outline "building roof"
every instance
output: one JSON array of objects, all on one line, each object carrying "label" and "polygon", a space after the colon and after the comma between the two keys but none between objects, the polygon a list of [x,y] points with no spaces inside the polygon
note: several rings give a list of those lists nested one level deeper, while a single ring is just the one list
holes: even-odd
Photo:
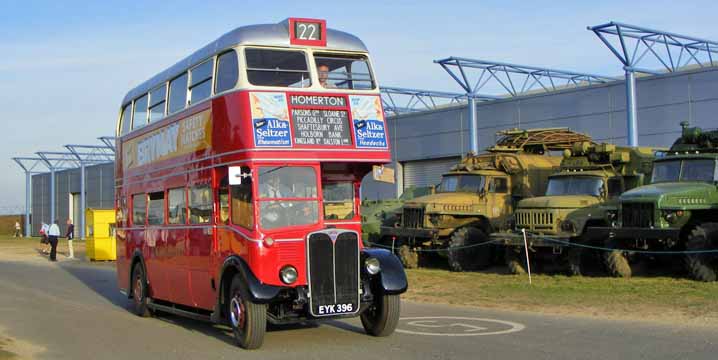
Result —
[{"label": "building roof", "polygon": [[[160,84],[169,80],[216,53],[238,45],[258,45],[290,47],[289,30],[289,19],[275,24],[262,24],[239,27],[230,31],[166,69],[136,87],[128,92],[122,102],[122,107],[133,99],[147,92]],[[326,32],[327,42],[326,49],[368,52],[364,43],[357,37],[348,33],[328,28]]]}]

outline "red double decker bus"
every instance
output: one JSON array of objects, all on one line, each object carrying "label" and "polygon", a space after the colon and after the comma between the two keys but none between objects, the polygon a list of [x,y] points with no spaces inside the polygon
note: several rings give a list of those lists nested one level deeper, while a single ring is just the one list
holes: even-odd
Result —
[{"label": "red double decker bus", "polygon": [[122,104],[117,133],[119,146],[116,165],[117,273],[120,290],[131,300],[134,312],[144,317],[162,311],[231,325],[238,344],[245,348],[261,347],[267,322],[282,324],[314,319],[360,316],[366,332],[377,337],[392,334],[399,317],[399,296],[408,288],[405,273],[398,259],[388,251],[362,248],[360,232],[360,182],[373,167],[390,161],[389,143],[379,91],[365,45],[354,35],[326,28],[325,20],[291,18],[280,23],[238,27],[128,92]]}]

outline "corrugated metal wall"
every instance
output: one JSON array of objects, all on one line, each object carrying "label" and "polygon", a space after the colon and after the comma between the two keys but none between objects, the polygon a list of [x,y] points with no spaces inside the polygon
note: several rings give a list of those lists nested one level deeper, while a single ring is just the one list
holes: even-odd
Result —
[{"label": "corrugated metal wall", "polygon": [[[626,144],[625,84],[621,81],[609,84],[520,97],[476,104],[479,127],[478,141],[480,149],[494,144],[496,131],[514,127],[527,128],[566,127],[592,135],[596,140],[619,144]],[[708,128],[718,128],[718,68],[706,68],[682,72],[641,78],[637,79],[637,95],[639,118],[639,144],[649,146],[669,146],[680,133],[680,121],[689,120],[692,125]],[[454,107],[427,112],[392,117],[387,120],[392,148],[393,160],[408,166],[414,161],[460,156],[468,151],[468,124],[466,107]],[[377,195],[381,198],[397,196],[392,187],[383,187],[384,192]],[[370,179],[365,181],[365,187],[372,187]]]},{"label": "corrugated metal wall", "polygon": [[[86,167],[86,199],[88,208],[109,209],[113,208],[114,187],[114,163],[109,163]],[[66,220],[71,217],[70,208],[71,194],[80,194],[80,169],[57,171],[55,175],[56,199],[56,208],[55,217],[59,220],[59,224],[63,233],[65,232]],[[42,222],[49,223],[53,220],[50,217],[50,173],[46,173],[32,176],[32,222],[31,227],[33,235],[37,236]],[[79,220],[75,219],[75,225],[79,226]]]}]

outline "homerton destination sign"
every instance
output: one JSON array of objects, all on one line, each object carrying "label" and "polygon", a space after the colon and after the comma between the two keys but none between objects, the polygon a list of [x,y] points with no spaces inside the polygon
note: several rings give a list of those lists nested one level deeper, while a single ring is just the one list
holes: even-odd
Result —
[{"label": "homerton destination sign", "polygon": [[292,106],[315,106],[324,108],[326,109],[312,109],[294,108],[291,110],[293,123],[294,137],[295,144],[302,145],[347,146],[351,145],[351,137],[348,114],[346,110],[346,101],[344,97],[324,96],[291,95],[289,100]]}]

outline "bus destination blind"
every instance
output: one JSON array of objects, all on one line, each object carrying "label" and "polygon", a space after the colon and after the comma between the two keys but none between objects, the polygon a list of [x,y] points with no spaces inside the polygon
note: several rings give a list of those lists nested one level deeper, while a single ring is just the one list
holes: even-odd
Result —
[{"label": "bus destination blind", "polygon": [[298,109],[292,109],[293,128],[295,140],[295,144],[300,145],[346,146],[351,145],[351,139],[348,115],[347,110],[336,110]]}]

